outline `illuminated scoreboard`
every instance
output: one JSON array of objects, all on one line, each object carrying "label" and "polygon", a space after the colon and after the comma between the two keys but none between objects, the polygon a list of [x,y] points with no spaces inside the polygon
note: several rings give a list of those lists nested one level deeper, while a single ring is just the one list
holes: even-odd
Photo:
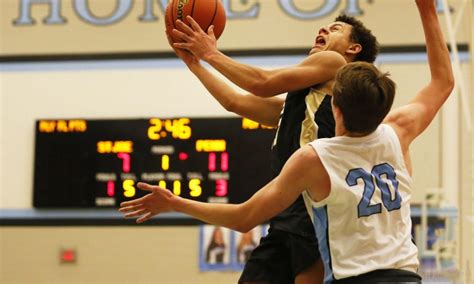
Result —
[{"label": "illuminated scoreboard", "polygon": [[151,118],[147,119],[106,120],[38,120],[36,126],[34,181],[34,206],[39,208],[116,207],[123,201],[129,200],[145,195],[135,185],[140,181],[162,186],[182,197],[205,202],[222,203],[239,203],[245,201],[257,190],[271,179],[270,164],[270,149],[274,134],[274,130],[247,119],[236,118]]}]

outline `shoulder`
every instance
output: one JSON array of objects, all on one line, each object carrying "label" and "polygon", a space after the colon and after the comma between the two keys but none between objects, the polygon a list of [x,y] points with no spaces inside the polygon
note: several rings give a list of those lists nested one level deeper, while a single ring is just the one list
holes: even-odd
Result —
[{"label": "shoulder", "polygon": [[325,51],[317,52],[308,56],[308,58],[317,58],[321,60],[330,60],[337,63],[338,62],[342,64],[346,64],[347,63],[343,56],[339,53],[334,51],[328,50]]},{"label": "shoulder", "polygon": [[302,147],[295,152],[295,154],[294,154],[297,159],[302,162],[314,162],[319,159],[318,155],[314,148],[310,145],[311,143]]},{"label": "shoulder", "polygon": [[304,64],[319,64],[332,67],[333,68],[337,69],[347,64],[346,60],[345,59],[342,55],[337,52],[333,51],[322,51],[310,55],[301,63]]},{"label": "shoulder", "polygon": [[299,161],[301,169],[301,178],[306,181],[307,189],[314,201],[321,201],[329,195],[330,191],[330,184],[331,184],[329,175],[316,149],[317,149],[316,145],[321,145],[322,140],[326,139],[319,139],[306,145],[299,150]]},{"label": "shoulder", "polygon": [[305,145],[293,153],[284,166],[287,172],[298,173],[306,172],[305,171],[308,167],[319,161],[319,158],[316,151],[310,145]]},{"label": "shoulder", "polygon": [[384,120],[383,123],[389,126],[393,129],[397,136],[400,142],[402,149],[404,152],[407,150],[410,143],[410,131],[411,127],[414,123],[413,117],[405,115],[403,111],[400,111],[400,109],[407,108],[406,106],[391,112],[390,112]]},{"label": "shoulder", "polygon": [[[321,160],[316,150],[312,144],[313,142],[302,147],[295,152],[289,160],[289,164],[297,170],[303,173],[310,173],[310,175],[314,175],[315,171],[320,171],[324,168]],[[304,174],[301,175],[304,176]]]}]

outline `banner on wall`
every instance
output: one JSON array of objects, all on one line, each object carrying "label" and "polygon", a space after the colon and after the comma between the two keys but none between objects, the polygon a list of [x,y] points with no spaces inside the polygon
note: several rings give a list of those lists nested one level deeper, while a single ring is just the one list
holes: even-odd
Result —
[{"label": "banner on wall", "polygon": [[[0,12],[0,57],[30,56],[85,55],[132,53],[171,53],[165,34],[164,11],[169,0],[2,0]],[[337,15],[344,13],[354,16],[363,21],[377,36],[383,46],[424,45],[424,38],[414,1],[387,0],[381,1],[351,0],[222,0],[227,14],[227,24],[223,35],[219,41],[219,49],[225,50],[239,51],[309,49],[313,43],[315,35],[320,27],[332,22]],[[458,43],[467,43],[471,32],[457,32]],[[459,13],[456,8],[461,0],[450,1],[453,14]],[[469,29],[468,19],[464,16],[466,23],[459,26]],[[437,0],[440,13],[442,13],[441,0]]]},{"label": "banner on wall", "polygon": [[262,237],[266,236],[269,226],[267,224],[258,226],[246,233],[242,233],[230,230],[226,228],[212,225],[200,225],[199,248],[199,267],[201,271],[241,271],[244,267],[253,249],[257,247]]}]

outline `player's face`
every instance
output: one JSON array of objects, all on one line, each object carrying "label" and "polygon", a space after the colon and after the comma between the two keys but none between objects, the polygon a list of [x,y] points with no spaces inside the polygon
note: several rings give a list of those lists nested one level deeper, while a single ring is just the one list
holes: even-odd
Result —
[{"label": "player's face", "polygon": [[353,26],[343,22],[335,22],[320,28],[316,37],[314,41],[314,44],[309,54],[314,54],[314,53],[327,50],[335,51],[343,55],[345,54],[345,52],[349,47],[351,43],[350,40],[350,34]]}]

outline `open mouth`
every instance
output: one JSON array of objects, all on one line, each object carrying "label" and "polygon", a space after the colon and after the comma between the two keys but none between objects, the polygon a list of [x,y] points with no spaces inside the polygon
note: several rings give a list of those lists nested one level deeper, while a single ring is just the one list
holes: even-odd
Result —
[{"label": "open mouth", "polygon": [[318,47],[322,47],[326,45],[326,41],[324,37],[322,36],[318,36],[315,41],[315,45],[313,46]]}]

